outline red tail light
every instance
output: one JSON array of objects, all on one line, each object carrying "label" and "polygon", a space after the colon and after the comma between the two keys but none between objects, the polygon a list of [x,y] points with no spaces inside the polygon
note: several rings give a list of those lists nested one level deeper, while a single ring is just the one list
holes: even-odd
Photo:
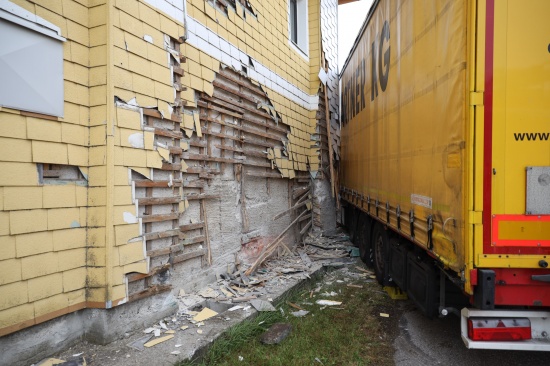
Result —
[{"label": "red tail light", "polygon": [[470,318],[468,321],[468,336],[471,340],[478,341],[509,341],[526,340],[531,339],[531,324],[529,319],[525,318]]}]

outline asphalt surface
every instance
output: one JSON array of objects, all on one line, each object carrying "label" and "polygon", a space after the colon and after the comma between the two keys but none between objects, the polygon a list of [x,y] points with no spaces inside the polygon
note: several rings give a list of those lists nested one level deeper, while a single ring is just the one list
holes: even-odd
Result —
[{"label": "asphalt surface", "polygon": [[407,301],[401,305],[407,308],[401,317],[399,323],[399,334],[394,343],[395,350],[394,359],[396,366],[429,366],[434,365],[457,366],[508,366],[550,366],[550,352],[520,351],[470,350],[466,348],[460,336],[460,318],[455,315],[450,315],[445,318],[438,318],[430,320],[413,307]]}]

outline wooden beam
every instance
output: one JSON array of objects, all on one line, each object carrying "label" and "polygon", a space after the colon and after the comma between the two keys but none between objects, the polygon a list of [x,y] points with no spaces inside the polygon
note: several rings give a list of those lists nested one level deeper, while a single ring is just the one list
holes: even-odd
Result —
[{"label": "wooden beam", "polygon": [[191,252],[190,252],[176,256],[173,260],[173,264],[179,263],[181,262],[207,254],[207,250],[205,249],[202,249]]},{"label": "wooden beam", "polygon": [[174,213],[170,214],[163,214],[149,215],[145,215],[138,217],[142,219],[142,223],[158,222],[165,221],[176,220],[180,217],[178,213]]},{"label": "wooden beam", "polygon": [[182,200],[180,196],[171,196],[169,197],[153,197],[139,198],[137,199],[138,203],[138,205],[154,205],[173,204],[178,203]]},{"label": "wooden beam", "polygon": [[172,285],[155,285],[146,289],[133,294],[129,295],[128,300],[128,302],[131,302],[157,294],[168,291],[172,289]]}]

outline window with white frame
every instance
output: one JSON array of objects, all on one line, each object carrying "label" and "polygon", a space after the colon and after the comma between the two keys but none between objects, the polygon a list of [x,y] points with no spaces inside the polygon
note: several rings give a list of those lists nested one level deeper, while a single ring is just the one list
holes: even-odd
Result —
[{"label": "window with white frame", "polygon": [[30,12],[6,0],[0,0],[0,106],[32,112],[56,116],[63,116],[64,106],[63,61],[63,39],[59,28]]},{"label": "window with white frame", "polygon": [[289,38],[292,44],[296,46],[302,52],[307,55],[308,51],[308,39],[307,0],[289,0],[289,9],[288,13],[289,17]]}]

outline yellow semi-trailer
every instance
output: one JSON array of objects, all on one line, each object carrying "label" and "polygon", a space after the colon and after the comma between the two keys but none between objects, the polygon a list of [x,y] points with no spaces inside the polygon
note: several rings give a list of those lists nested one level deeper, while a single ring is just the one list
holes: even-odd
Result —
[{"label": "yellow semi-trailer", "polygon": [[[385,285],[398,285],[429,316],[459,313],[462,319],[462,338],[468,348],[540,350],[550,351],[550,227],[550,21],[550,0],[380,0],[374,2],[341,73],[341,195],[345,203],[344,220],[366,263],[374,267],[378,280]],[[453,290],[458,288],[468,301],[463,306]]]}]

